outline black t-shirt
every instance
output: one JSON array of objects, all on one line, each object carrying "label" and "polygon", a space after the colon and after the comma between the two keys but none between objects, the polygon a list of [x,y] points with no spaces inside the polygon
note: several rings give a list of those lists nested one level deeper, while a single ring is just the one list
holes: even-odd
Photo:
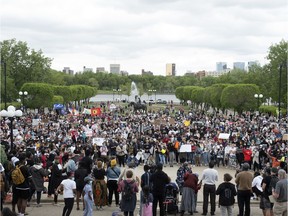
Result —
[{"label": "black t-shirt", "polygon": [[104,180],[105,174],[106,176],[106,171],[103,169],[99,169],[95,168],[93,171],[93,176],[94,176],[96,180]]},{"label": "black t-shirt", "polygon": [[270,194],[269,195],[268,190],[271,180],[271,176],[269,175],[265,177],[264,177],[261,184],[261,187],[264,182],[266,185],[265,190],[263,192],[263,196],[268,199]]}]

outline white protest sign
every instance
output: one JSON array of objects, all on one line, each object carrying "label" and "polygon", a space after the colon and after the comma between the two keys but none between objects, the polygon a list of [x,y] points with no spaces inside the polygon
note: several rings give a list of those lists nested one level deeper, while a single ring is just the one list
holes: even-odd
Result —
[{"label": "white protest sign", "polygon": [[226,133],[220,133],[218,137],[220,139],[229,139],[230,134]]},{"label": "white protest sign", "polygon": [[183,153],[184,152],[191,152],[191,145],[181,145],[180,150],[179,151]]},{"label": "white protest sign", "polygon": [[87,137],[92,137],[92,136],[93,132],[92,134],[93,131],[89,129],[85,131]]},{"label": "white protest sign", "polygon": [[97,146],[102,146],[104,141],[106,140],[103,138],[96,137],[98,138],[93,138],[92,142],[94,146],[95,143]]},{"label": "white protest sign", "polygon": [[38,125],[40,121],[39,119],[32,119],[32,125],[34,126],[38,126]]}]

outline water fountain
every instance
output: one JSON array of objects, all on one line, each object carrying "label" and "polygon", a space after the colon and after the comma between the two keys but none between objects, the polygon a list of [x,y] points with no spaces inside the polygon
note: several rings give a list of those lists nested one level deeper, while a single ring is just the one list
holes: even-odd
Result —
[{"label": "water fountain", "polygon": [[131,87],[131,97],[133,101],[134,99],[136,103],[138,98],[139,93],[136,83],[133,81],[132,80]]}]

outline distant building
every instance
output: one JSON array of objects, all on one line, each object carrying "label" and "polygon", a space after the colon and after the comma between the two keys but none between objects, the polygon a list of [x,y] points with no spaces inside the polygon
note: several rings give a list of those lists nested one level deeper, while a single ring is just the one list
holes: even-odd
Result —
[{"label": "distant building", "polygon": [[110,73],[115,74],[120,74],[120,64],[110,64]]},{"label": "distant building", "polygon": [[218,77],[227,73],[231,72],[231,68],[230,70],[229,68],[222,71],[223,72],[211,71],[205,72],[205,76],[208,77],[206,76]]},{"label": "distant building", "polygon": [[234,62],[233,65],[233,69],[236,69],[245,70],[245,62]]},{"label": "distant building", "polygon": [[103,67],[97,67],[96,69],[96,73],[101,72],[105,72],[105,68]]},{"label": "distant building", "polygon": [[260,65],[259,64],[259,62],[257,61],[249,61],[248,64],[248,72],[249,70],[252,66]]},{"label": "distant building", "polygon": [[120,71],[120,74],[123,76],[128,76],[130,74],[126,71]]},{"label": "distant building", "polygon": [[93,72],[93,69],[92,68],[88,68],[85,66],[83,66],[83,72],[89,72],[87,71],[92,72]]},{"label": "distant building", "polygon": [[227,68],[227,63],[225,62],[217,62],[216,65],[216,72],[220,72],[219,73],[226,70]]},{"label": "distant building", "polygon": [[70,75],[74,75],[74,71],[69,68],[71,67],[63,67],[65,68],[61,71],[63,72]]},{"label": "distant building", "polygon": [[143,68],[141,71],[142,76],[143,75],[153,75],[153,72],[149,71],[145,71]]},{"label": "distant building", "polygon": [[204,69],[203,71],[199,71],[196,73],[196,77],[201,80],[202,78],[206,76],[206,73]]},{"label": "distant building", "polygon": [[166,76],[176,76],[176,64],[174,63],[170,63],[166,64]]}]

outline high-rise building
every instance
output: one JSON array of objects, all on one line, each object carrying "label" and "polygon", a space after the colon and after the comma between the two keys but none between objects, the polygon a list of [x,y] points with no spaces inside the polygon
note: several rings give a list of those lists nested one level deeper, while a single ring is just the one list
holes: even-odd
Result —
[{"label": "high-rise building", "polygon": [[258,61],[249,61],[248,64],[248,72],[250,68],[255,65],[255,66],[260,64],[259,63]]},{"label": "high-rise building", "polygon": [[88,68],[85,66],[83,66],[83,72],[89,72],[87,71],[92,72],[93,72],[93,68]]},{"label": "high-rise building", "polygon": [[245,62],[234,62],[233,65],[233,69],[236,69],[245,70]]},{"label": "high-rise building", "polygon": [[120,64],[110,64],[110,73],[116,74],[120,74]]},{"label": "high-rise building", "polygon": [[166,76],[176,76],[176,64],[174,63],[170,63],[166,64]]},{"label": "high-rise building", "polygon": [[63,67],[65,68],[61,71],[63,72],[70,75],[74,75],[74,71],[69,68],[71,67]]},{"label": "high-rise building", "polygon": [[97,67],[96,69],[96,73],[101,72],[105,72],[105,68],[103,67]]},{"label": "high-rise building", "polygon": [[216,71],[219,72],[225,71],[227,68],[227,63],[225,62],[216,62]]}]

